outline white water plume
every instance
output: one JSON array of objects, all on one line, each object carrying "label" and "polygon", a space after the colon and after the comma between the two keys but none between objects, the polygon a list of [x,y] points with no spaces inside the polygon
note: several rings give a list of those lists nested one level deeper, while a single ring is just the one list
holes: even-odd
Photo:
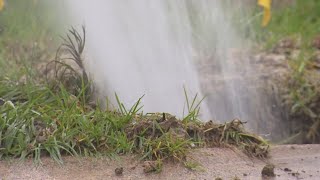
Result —
[{"label": "white water plume", "polygon": [[[102,98],[106,96],[112,98],[116,92],[128,108],[143,95],[144,112],[169,112],[181,117],[185,100],[183,86],[187,87],[190,97],[202,91],[209,96],[202,105],[202,117],[206,119],[210,118],[223,121],[239,118],[248,121],[249,126],[257,131],[255,121],[266,121],[269,117],[268,103],[263,104],[264,100],[254,87],[249,76],[255,76],[254,69],[250,68],[250,64],[247,59],[239,55],[234,56],[234,51],[248,47],[239,37],[231,22],[233,11],[241,11],[241,3],[229,0],[145,0],[68,0],[68,5],[73,15],[73,25],[85,25],[87,30],[87,59],[88,69]],[[200,64],[210,67],[207,73],[195,66]],[[115,103],[114,98],[111,102]]]},{"label": "white water plume", "polygon": [[[197,73],[193,65],[193,51],[191,30],[186,3],[185,1],[158,1],[142,0],[138,1],[116,0],[74,0],[69,3],[77,21],[84,24],[87,30],[88,44],[88,63],[89,71],[92,75],[100,95],[108,95],[108,97],[113,97],[115,91],[127,107],[131,106],[139,97],[145,94],[145,96],[142,100],[145,112],[171,112],[181,117],[185,100],[183,89],[185,85],[191,98],[195,93],[200,93],[198,77]],[[203,115],[209,117],[207,111],[203,111]],[[202,103],[202,109],[205,109],[206,105]]]}]

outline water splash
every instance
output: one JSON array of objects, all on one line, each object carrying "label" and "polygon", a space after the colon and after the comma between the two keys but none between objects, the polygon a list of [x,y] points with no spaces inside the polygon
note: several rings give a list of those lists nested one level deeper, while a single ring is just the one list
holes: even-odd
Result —
[{"label": "water splash", "polygon": [[[236,118],[248,120],[251,128],[257,131],[255,121],[266,121],[271,113],[265,108],[268,104],[253,85],[251,76],[255,76],[255,70],[251,68],[249,60],[236,51],[250,45],[241,40],[231,22],[232,12],[240,11],[230,7],[240,7],[242,3],[231,1],[213,0],[182,0],[178,1],[168,0],[141,0],[137,1],[121,0],[69,0],[68,3],[78,24],[85,24],[88,34],[88,55],[87,59],[89,71],[93,78],[101,96],[113,97],[116,91],[127,107],[131,106],[138,98],[145,94],[143,101],[145,112],[168,112],[181,116],[185,99],[183,92],[183,86],[187,87],[191,94],[202,92],[208,95],[207,99],[202,105],[202,114],[205,119],[211,118],[224,121]],[[194,64],[201,65],[206,68],[197,68]]]},{"label": "water splash", "polygon": [[[143,99],[144,111],[151,112],[170,112],[181,116],[185,99],[182,86],[186,86],[191,95],[200,92],[198,76],[193,64],[193,49],[191,35],[191,28],[188,16],[187,6],[185,1],[152,1],[148,0],[134,1],[126,1],[112,0],[108,1],[100,0],[91,1],[81,0],[70,1],[70,6],[75,16],[79,23],[84,23],[87,29],[88,43],[88,54],[93,61],[87,60],[89,69],[97,86],[100,95],[107,95],[112,98],[115,91],[119,96],[128,108],[140,97],[144,94],[146,95]],[[203,115],[209,118],[208,111],[203,111]],[[202,108],[206,108],[204,103]]]}]

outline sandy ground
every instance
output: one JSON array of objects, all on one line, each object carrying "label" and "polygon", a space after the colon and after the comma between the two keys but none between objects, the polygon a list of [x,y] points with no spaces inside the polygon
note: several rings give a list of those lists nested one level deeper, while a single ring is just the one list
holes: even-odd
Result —
[{"label": "sandy ground", "polygon": [[[272,163],[276,166],[275,171],[276,177],[270,179],[320,179],[320,145],[282,145],[272,147],[271,158],[267,160],[261,160],[249,158],[236,150],[221,148],[214,148],[198,149],[193,151],[188,158],[201,164],[201,169],[193,171],[186,168],[180,164],[166,163],[161,173],[145,174],[143,171],[142,163],[140,163],[134,158],[129,156],[119,157],[113,160],[109,159],[83,158],[64,157],[64,165],[59,165],[48,158],[43,158],[41,166],[36,167],[30,159],[23,162],[16,160],[12,160],[0,161],[0,179],[10,180],[13,179],[102,179],[181,179],[185,180],[208,179],[213,179],[220,177],[223,179],[233,179],[237,177],[240,179],[263,179],[261,176],[261,169],[268,163]],[[123,167],[124,171],[122,176],[116,176],[114,170],[118,167]]]}]

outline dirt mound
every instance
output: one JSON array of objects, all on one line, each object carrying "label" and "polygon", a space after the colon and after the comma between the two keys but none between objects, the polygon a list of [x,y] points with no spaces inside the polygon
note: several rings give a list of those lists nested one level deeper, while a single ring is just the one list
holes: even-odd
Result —
[{"label": "dirt mound", "polygon": [[165,113],[156,113],[137,117],[132,124],[127,127],[125,131],[129,139],[134,141],[135,146],[139,146],[144,145],[143,150],[148,151],[149,146],[153,146],[154,151],[152,152],[151,156],[156,159],[160,158],[161,159],[171,156],[180,160],[185,158],[185,151],[170,152],[170,149],[167,144],[169,143],[180,144],[180,147],[190,148],[199,147],[228,147],[233,146],[239,148],[249,155],[255,157],[265,158],[268,154],[268,144],[261,138],[245,131],[243,127],[243,122],[237,119],[224,124],[219,124],[209,121],[205,123],[194,121],[186,121],[177,119],[176,117]]}]

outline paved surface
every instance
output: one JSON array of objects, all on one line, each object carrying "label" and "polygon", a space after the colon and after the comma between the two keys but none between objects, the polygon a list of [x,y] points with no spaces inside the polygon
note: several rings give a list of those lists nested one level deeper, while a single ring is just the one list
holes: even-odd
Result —
[{"label": "paved surface", "polygon": [[[42,158],[42,166],[36,167],[30,159],[23,162],[16,160],[12,160],[0,161],[0,179],[10,180],[13,179],[181,179],[185,180],[192,179],[213,179],[220,177],[223,179],[233,179],[237,177],[240,179],[263,179],[261,176],[261,169],[268,163],[272,163],[276,166],[275,171],[276,176],[270,179],[312,179],[316,180],[320,179],[320,145],[282,145],[271,148],[271,159],[265,160],[251,159],[236,150],[221,148],[207,148],[194,150],[190,155],[189,159],[200,163],[202,167],[199,170],[193,171],[187,169],[181,165],[170,163],[165,164],[161,173],[157,174],[144,174],[142,164],[137,161],[132,157],[127,156],[118,158],[114,160],[106,159],[82,158],[64,157],[65,165],[59,166],[49,158]],[[119,177],[115,175],[114,170],[118,167],[123,167],[124,171],[123,176]]]}]

